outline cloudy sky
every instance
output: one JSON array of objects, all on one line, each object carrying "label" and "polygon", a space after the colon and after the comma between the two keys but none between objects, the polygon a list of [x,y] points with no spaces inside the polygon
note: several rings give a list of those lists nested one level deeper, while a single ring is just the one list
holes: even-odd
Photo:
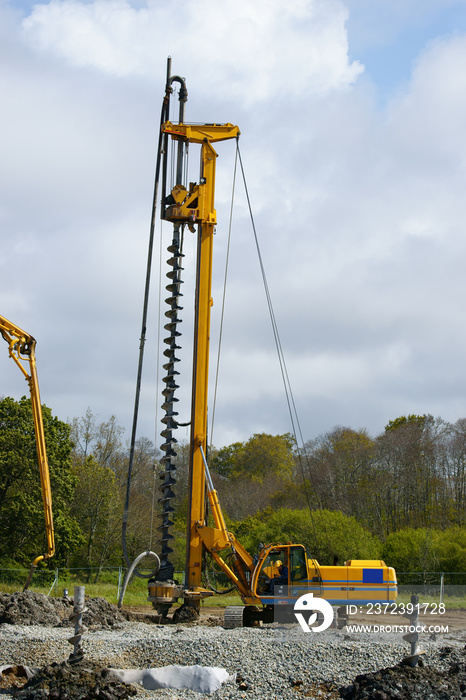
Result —
[{"label": "cloudy sky", "polygon": [[[187,121],[238,123],[241,130],[240,147],[265,270],[304,439],[312,438],[339,425],[367,429],[375,437],[389,420],[407,413],[429,413],[453,421],[466,416],[466,0],[171,0],[54,0],[43,2],[0,0],[0,93],[2,99],[0,141],[0,313],[35,336],[42,400],[63,420],[83,415],[88,407],[103,421],[114,413],[129,435],[133,408],[158,127],[168,54],[172,57],[172,71],[186,77],[188,90]],[[213,442],[219,447],[259,432],[284,433],[291,427],[242,183],[238,179],[234,201],[231,248]],[[236,144],[219,143],[212,355],[216,357]],[[159,443],[156,377],[158,335],[159,261],[156,243],[139,433]],[[194,238],[187,235],[185,257],[179,419],[188,421]],[[0,358],[0,395],[22,396],[28,388],[4,349]],[[156,227],[164,249],[170,240],[170,227]],[[196,165],[197,153],[193,146],[189,160]]]}]

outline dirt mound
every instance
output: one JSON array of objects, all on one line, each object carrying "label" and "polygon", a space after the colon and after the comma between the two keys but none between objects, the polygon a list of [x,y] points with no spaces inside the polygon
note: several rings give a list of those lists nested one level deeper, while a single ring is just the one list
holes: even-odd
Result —
[{"label": "dirt mound", "polygon": [[51,599],[44,595],[28,591],[9,594],[0,594],[0,623],[23,625],[33,625],[56,626],[62,621]]},{"label": "dirt mound", "polygon": [[[85,602],[85,611],[83,614],[83,624],[90,629],[110,629],[127,621],[123,613],[114,605],[103,598],[98,597],[90,598],[86,597]],[[69,618],[73,609],[73,601],[64,599],[55,599],[56,610],[60,610],[60,615],[62,618],[61,626],[65,626],[74,625],[74,623],[70,623]]]},{"label": "dirt mound", "polygon": [[340,689],[340,696],[346,700],[388,700],[396,698],[400,700],[450,700],[466,698],[466,654],[464,649],[457,653],[450,647],[446,647],[442,651],[444,657],[449,657],[450,666],[447,672],[441,672],[426,666],[417,666],[413,668],[403,664],[381,670],[374,673],[358,675],[351,686]]},{"label": "dirt mound", "polygon": [[137,691],[135,687],[123,683],[110,674],[109,670],[95,664],[83,662],[74,666],[66,662],[61,663],[53,663],[44,667],[27,682],[21,690],[15,690],[14,695],[20,700],[108,700],[121,700],[136,695]]},{"label": "dirt mound", "polygon": [[220,608],[210,607],[201,607],[199,616],[185,620],[175,620],[175,613],[176,609],[171,609],[174,611],[166,618],[164,618],[154,610],[146,605],[139,605],[137,606],[125,606],[121,611],[125,618],[131,622],[143,622],[147,624],[168,625],[175,623],[180,624],[180,623],[192,626],[198,625],[210,627],[223,626],[224,622],[224,610]]},{"label": "dirt mound", "polygon": [[[24,591],[11,594],[0,594],[0,623],[22,625],[59,626],[73,626],[69,619],[73,609],[73,600],[66,598],[53,598],[30,591]],[[110,604],[103,598],[86,598],[85,603],[86,610],[83,614],[83,624],[90,629],[109,629],[125,622],[126,618],[115,605]]]}]

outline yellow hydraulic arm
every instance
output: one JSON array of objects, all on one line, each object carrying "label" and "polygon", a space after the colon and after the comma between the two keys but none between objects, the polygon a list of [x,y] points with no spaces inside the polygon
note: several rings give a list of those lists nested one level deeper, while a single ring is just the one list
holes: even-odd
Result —
[{"label": "yellow hydraulic arm", "polygon": [[[200,521],[196,524],[196,528],[206,549],[222,570],[236,586],[241,596],[246,597],[250,595],[250,586],[246,576],[246,572],[252,577],[255,566],[253,558],[230,531],[228,532],[216,491],[213,485],[204,453],[201,446],[201,456],[204,463],[207,486],[207,494],[214,521],[215,527],[207,526]],[[220,554],[220,550],[231,549],[233,568],[229,566]]]},{"label": "yellow hydraulic arm", "polygon": [[[52,510],[52,502],[49,469],[47,457],[39,388],[36,366],[35,353],[36,340],[30,335],[4,317],[0,316],[0,332],[8,345],[10,357],[14,360],[29,384],[39,467],[46,526],[47,548],[47,554],[39,555],[32,563],[30,573],[24,589],[28,588],[34,571],[39,562],[52,557],[55,552],[54,532]],[[26,361],[29,367],[25,366]]]}]

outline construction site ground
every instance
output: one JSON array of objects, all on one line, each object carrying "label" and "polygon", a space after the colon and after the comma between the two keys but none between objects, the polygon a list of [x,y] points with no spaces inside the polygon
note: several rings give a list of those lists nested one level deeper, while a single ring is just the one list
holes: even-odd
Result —
[{"label": "construction site ground", "polygon": [[[457,632],[466,631],[466,609],[447,609],[444,614],[436,616],[436,623],[449,627],[449,632]],[[386,626],[401,623],[398,615],[394,623],[394,616],[389,614],[385,615],[382,614],[378,615],[356,614],[350,616],[350,623],[356,625],[365,625],[369,624]],[[158,623],[159,618],[155,610],[152,610],[146,606],[123,606],[123,611],[127,614],[128,618],[137,621],[144,621]],[[200,612],[199,620],[194,624],[209,625],[217,624],[222,625],[223,621],[224,607],[202,606]],[[423,614],[421,610],[419,617],[420,624],[428,625],[432,625],[433,616],[429,614]],[[404,619],[401,624],[406,624],[408,620]]]},{"label": "construction site ground", "polygon": [[[169,664],[215,666],[226,669],[232,678],[210,696],[218,700],[245,698],[268,700],[305,697],[359,700],[363,698],[411,700],[466,698],[466,611],[448,609],[440,622],[449,632],[422,634],[423,665],[414,668],[401,662],[409,654],[410,646],[397,634],[379,635],[354,633],[349,628],[305,635],[294,625],[273,625],[262,628],[223,630],[223,608],[203,606],[198,620],[177,625],[161,619],[150,606],[124,606],[121,611],[101,598],[87,598],[83,621],[88,629],[82,638],[84,657],[79,663],[70,664],[68,658],[71,648],[66,640],[73,634],[73,624],[69,619],[73,606],[71,600],[27,593],[0,594],[0,697],[4,700],[15,697],[19,700],[122,700],[135,694],[156,698],[193,698],[202,696],[191,689],[144,690],[140,685],[127,685],[113,677],[108,668],[132,668],[163,667]],[[351,625],[394,625],[394,616],[369,616],[360,614],[351,617]],[[433,625],[433,620],[421,615],[420,624]],[[408,622],[397,618],[396,624]]]}]

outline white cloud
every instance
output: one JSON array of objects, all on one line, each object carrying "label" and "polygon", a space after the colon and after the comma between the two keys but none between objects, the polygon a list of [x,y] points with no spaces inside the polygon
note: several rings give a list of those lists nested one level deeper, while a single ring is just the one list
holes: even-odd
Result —
[{"label": "white cloud", "polygon": [[349,63],[345,25],[347,11],[339,0],[254,0],[237,3],[227,0],[200,0],[196,2],[149,2],[147,7],[135,9],[125,0],[99,0],[86,4],[73,0],[53,0],[49,4],[37,5],[23,23],[24,36],[37,49],[54,52],[76,66],[91,66],[115,76],[152,75],[165,56],[176,53],[177,64],[188,67],[192,77],[202,74],[203,92],[221,90],[250,103],[279,95],[283,96],[308,91],[319,94],[351,85],[363,69],[356,61]]},{"label": "white cloud", "polygon": [[[408,93],[395,100],[390,112],[390,130],[393,137],[399,139],[393,142],[399,152],[403,151],[422,170],[431,165],[437,172],[444,167],[449,169],[465,162],[466,136],[464,132],[464,125],[466,117],[466,77],[462,67],[466,58],[466,35],[459,35],[434,42],[419,56]],[[428,168],[428,173],[435,172]]]},{"label": "white cloud", "polygon": [[[465,237],[465,39],[460,34],[423,47],[411,80],[383,112],[375,107],[370,87],[357,81],[361,65],[348,59],[345,6],[336,0],[231,2],[208,0],[148,4],[138,10],[126,2],[52,2],[35,7],[21,25],[15,13],[0,23],[0,88],[3,100],[0,179],[0,312],[37,337],[42,398],[62,418],[83,414],[88,406],[104,418],[114,412],[127,428],[131,419],[159,112],[164,88],[166,55],[173,55],[173,71],[186,75],[189,94],[187,119],[237,122],[242,130],[241,148],[267,276],[291,378],[301,408],[304,437],[309,438],[339,423],[376,431],[400,412],[431,412],[455,420],[466,407],[461,379],[466,340],[463,324]],[[233,235],[215,444],[248,438],[254,431],[286,432],[289,424],[244,195],[238,182]],[[218,145],[217,233],[215,241],[213,336],[218,328],[234,143]],[[187,420],[194,239],[187,237],[183,296],[181,418]],[[155,377],[157,266],[155,262],[146,362],[148,383]],[[2,393],[24,394],[27,390],[6,357],[2,366]],[[145,381],[141,433],[152,436],[155,389]]]}]

